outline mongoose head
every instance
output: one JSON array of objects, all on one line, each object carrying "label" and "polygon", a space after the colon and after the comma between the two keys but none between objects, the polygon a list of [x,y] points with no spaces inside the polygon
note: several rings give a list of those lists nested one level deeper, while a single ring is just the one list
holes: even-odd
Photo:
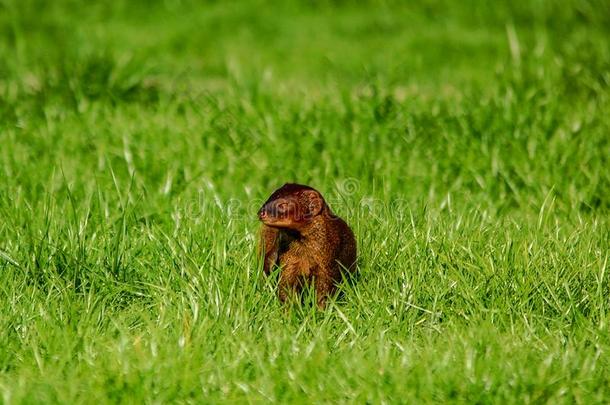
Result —
[{"label": "mongoose head", "polygon": [[319,192],[309,186],[291,183],[287,183],[273,193],[258,212],[259,219],[265,224],[272,227],[298,230],[302,229],[312,222],[316,217],[324,212],[326,204],[323,198]]}]

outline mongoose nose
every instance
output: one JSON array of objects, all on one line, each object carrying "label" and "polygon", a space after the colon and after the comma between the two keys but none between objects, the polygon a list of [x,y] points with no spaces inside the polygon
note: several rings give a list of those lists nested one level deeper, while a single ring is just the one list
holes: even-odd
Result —
[{"label": "mongoose nose", "polygon": [[263,220],[267,218],[267,213],[264,209],[260,209],[258,213],[258,216],[260,220]]}]

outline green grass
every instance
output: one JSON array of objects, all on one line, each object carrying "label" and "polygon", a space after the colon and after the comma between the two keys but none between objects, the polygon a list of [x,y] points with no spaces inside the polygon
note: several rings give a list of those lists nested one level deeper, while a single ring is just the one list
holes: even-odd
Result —
[{"label": "green grass", "polygon": [[[610,2],[603,0],[495,2],[424,0],[417,2],[264,2],[125,1],[105,2],[0,0],[0,403],[112,403],[117,402],[270,403],[607,403],[610,399]],[[264,280],[254,250],[258,225],[255,213],[260,203],[277,187],[290,180],[310,184],[325,194],[333,209],[352,225],[359,243],[360,275],[324,313],[309,305],[286,308],[277,303],[273,280]]]}]

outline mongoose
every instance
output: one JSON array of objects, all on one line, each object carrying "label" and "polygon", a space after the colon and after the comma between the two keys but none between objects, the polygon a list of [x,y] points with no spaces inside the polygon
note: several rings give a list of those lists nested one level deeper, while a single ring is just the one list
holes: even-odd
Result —
[{"label": "mongoose", "polygon": [[284,302],[293,293],[299,293],[304,283],[313,282],[316,293],[317,305],[323,309],[328,296],[335,292],[337,283],[341,280],[342,271],[352,272],[356,271],[356,243],[353,232],[342,219],[334,215],[322,196],[317,190],[305,185],[287,183],[273,193],[260,209],[257,215],[263,224],[260,246],[260,254],[264,262],[263,267],[264,273],[268,275],[276,265],[280,267],[278,294],[280,301]]}]

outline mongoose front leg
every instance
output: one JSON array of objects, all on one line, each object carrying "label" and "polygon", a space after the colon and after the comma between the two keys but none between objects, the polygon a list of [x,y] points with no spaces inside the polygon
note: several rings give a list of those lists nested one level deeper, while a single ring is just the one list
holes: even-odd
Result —
[{"label": "mongoose front leg", "polygon": [[280,236],[280,231],[277,229],[269,226],[263,225],[261,233],[259,248],[259,257],[262,257],[263,261],[263,270],[265,275],[269,275],[271,272],[278,259]]},{"label": "mongoose front leg", "polygon": [[300,291],[301,285],[301,275],[297,267],[293,266],[289,266],[282,269],[280,276],[278,287],[278,295],[279,299],[282,303],[286,302],[288,298],[295,295]]},{"label": "mongoose front leg", "polygon": [[[289,257],[287,261],[283,263],[278,286],[278,295],[281,302],[285,302],[291,295],[295,295],[301,292],[305,279],[309,277],[311,273],[311,263],[305,258],[301,258]],[[282,256],[284,260],[287,256]],[[289,253],[285,255],[291,255]]]},{"label": "mongoose front leg", "polygon": [[335,289],[335,285],[330,275],[325,273],[321,274],[318,274],[314,276],[315,289],[316,293],[316,300],[318,308],[323,309],[325,308],[327,299],[333,293]]}]

